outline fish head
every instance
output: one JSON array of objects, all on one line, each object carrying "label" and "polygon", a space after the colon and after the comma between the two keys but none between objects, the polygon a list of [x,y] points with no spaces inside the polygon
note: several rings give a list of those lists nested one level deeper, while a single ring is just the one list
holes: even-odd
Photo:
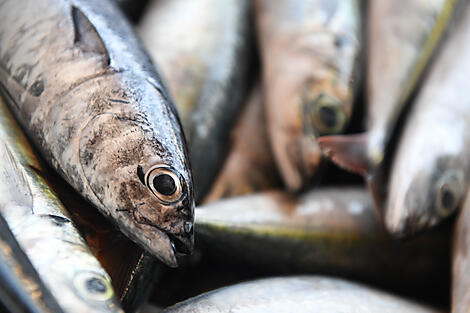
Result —
[{"label": "fish head", "polygon": [[425,165],[418,171],[408,174],[412,176],[410,179],[402,184],[396,184],[390,191],[385,214],[385,223],[389,232],[396,237],[402,237],[416,233],[436,225],[452,214],[460,207],[465,195],[466,187],[466,179],[465,174],[460,163],[451,157],[441,157],[429,167]]},{"label": "fish head", "polygon": [[[170,266],[177,266],[177,255],[182,254],[191,254],[194,244],[194,203],[191,173],[183,133],[175,110],[160,89],[139,87],[138,92],[120,92],[118,88],[102,88],[96,99],[91,99],[91,105],[97,101],[102,102],[100,107],[103,112],[97,112],[86,124],[81,131],[79,149],[81,169],[87,183],[85,192],[104,214],[110,217],[127,236]],[[113,101],[119,102],[118,109],[113,109]],[[103,102],[109,105],[107,109]],[[145,83],[138,85],[145,87]]]}]

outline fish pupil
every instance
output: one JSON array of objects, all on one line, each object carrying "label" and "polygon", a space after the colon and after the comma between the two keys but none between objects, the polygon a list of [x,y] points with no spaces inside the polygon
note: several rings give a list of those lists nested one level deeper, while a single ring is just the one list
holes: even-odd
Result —
[{"label": "fish pupil", "polygon": [[320,117],[323,122],[328,128],[332,128],[336,125],[337,121],[337,118],[335,110],[330,107],[326,106],[319,108],[318,112]]},{"label": "fish pupil", "polygon": [[446,189],[445,189],[442,194],[441,203],[443,208],[448,209],[448,210],[453,208],[455,200],[455,198],[452,192]]},{"label": "fish pupil", "polygon": [[161,175],[155,177],[153,181],[154,188],[160,193],[166,196],[169,196],[174,194],[177,188],[174,179],[169,175],[165,174],[161,174]]},{"label": "fish pupil", "polygon": [[86,281],[86,289],[93,293],[105,293],[107,289],[107,287],[100,279],[96,278],[91,278]]}]

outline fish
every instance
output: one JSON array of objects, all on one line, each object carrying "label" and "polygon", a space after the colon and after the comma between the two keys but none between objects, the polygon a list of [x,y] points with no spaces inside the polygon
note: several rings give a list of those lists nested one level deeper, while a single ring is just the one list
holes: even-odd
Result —
[{"label": "fish", "polygon": [[0,214],[0,309],[3,312],[18,313],[34,313],[38,312],[51,313],[60,313],[64,312],[43,282],[26,255],[22,250],[11,231],[5,219]]},{"label": "fish", "polygon": [[253,193],[258,191],[277,188],[281,188],[281,180],[277,171],[268,140],[266,129],[266,122],[264,112],[262,91],[260,85],[256,85],[253,89],[231,133],[230,141],[232,142],[227,158],[215,181],[211,190],[205,198],[203,204],[215,201],[224,198],[228,198]]},{"label": "fish", "polygon": [[165,313],[202,312],[238,312],[242,313],[261,312],[355,312],[388,312],[419,313],[440,312],[439,310],[357,283],[325,276],[306,276],[274,277],[245,282],[214,290],[186,300],[161,311]]},{"label": "fish", "polygon": [[354,97],[360,75],[359,61],[361,54],[360,1],[354,0],[341,1],[311,0],[284,0],[280,1],[258,0],[254,2],[259,47],[262,60],[262,76],[265,99],[265,107],[269,139],[278,169],[284,182],[290,191],[297,191],[306,186],[320,167],[322,156],[321,150],[315,140],[320,135],[341,133],[347,126],[352,113]]},{"label": "fish", "polygon": [[449,267],[449,251],[450,237],[447,229],[440,229],[405,242],[396,241],[391,239],[376,218],[373,200],[369,192],[363,187],[322,187],[307,192],[299,196],[294,196],[283,190],[270,191],[213,202],[196,208],[195,227],[198,244],[203,251],[260,269],[272,271],[276,273],[314,273],[331,274],[396,288],[414,290],[427,283],[446,280],[443,274]]},{"label": "fish", "polygon": [[470,6],[467,1],[460,9],[459,18],[454,20],[452,31],[446,39],[442,48],[427,76],[409,114],[392,163],[388,189],[388,196],[385,203],[384,222],[389,233],[396,237],[405,237],[433,227],[446,219],[460,208],[469,186],[470,160],[470,99],[464,91],[470,83],[470,78],[466,77],[470,70],[470,61],[468,57],[470,53]]},{"label": "fish", "polygon": [[[366,132],[358,134],[327,136],[320,137],[317,141],[324,155],[341,167],[352,172],[365,176],[371,184],[378,184],[384,164],[385,155],[387,147],[396,131],[397,123],[402,112],[407,108],[411,94],[417,89],[423,76],[429,65],[431,58],[435,55],[459,1],[455,0],[432,0],[428,1],[414,0],[369,1],[367,34],[368,38],[366,95],[367,99],[367,115]],[[377,186],[372,186],[372,192],[378,191]]]},{"label": "fish", "polygon": [[66,311],[95,312],[123,312],[113,290],[110,277],[90,251],[79,231],[71,220],[70,216],[46,181],[40,174],[44,170],[34,151],[6,106],[3,99],[0,103],[0,212],[5,219],[19,244],[43,280],[45,284],[62,308]]},{"label": "fish", "polygon": [[211,187],[225,158],[230,131],[249,91],[250,75],[254,57],[254,45],[252,41],[251,0],[230,0],[222,2],[215,0],[157,0],[152,2],[138,26],[138,31],[154,61],[160,68],[175,102],[188,143],[194,181],[196,203],[200,203]]},{"label": "fish", "polygon": [[177,113],[158,73],[134,32],[117,7],[110,1],[73,0],[42,0],[38,2],[5,0],[0,3],[0,30],[0,88],[15,116],[49,165],[102,213],[115,223],[122,233],[171,267],[178,266],[177,255],[191,253],[194,244],[193,227],[194,200],[191,173],[184,137]]},{"label": "fish", "polygon": [[468,311],[470,296],[468,292],[470,285],[469,275],[470,271],[470,260],[468,256],[468,252],[470,240],[469,236],[470,214],[470,197],[467,197],[462,206],[462,209],[457,218],[453,235],[452,254],[452,274],[451,297],[451,313],[458,313]]}]

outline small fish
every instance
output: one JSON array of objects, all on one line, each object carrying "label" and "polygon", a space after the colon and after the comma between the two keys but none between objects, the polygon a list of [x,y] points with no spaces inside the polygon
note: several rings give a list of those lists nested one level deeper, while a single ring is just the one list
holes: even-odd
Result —
[{"label": "small fish", "polygon": [[449,265],[449,236],[441,230],[424,235],[405,242],[392,241],[376,219],[373,202],[369,193],[364,188],[347,188],[320,188],[309,192],[299,197],[294,197],[283,191],[272,191],[215,202],[196,208],[196,236],[201,247],[216,254],[264,269],[283,272],[322,273],[339,275],[389,286],[408,287],[415,282],[422,287],[425,282],[441,280]]},{"label": "small fish", "polygon": [[347,125],[352,113],[352,104],[360,73],[359,60],[361,46],[359,1],[355,0],[257,0],[255,3],[257,28],[263,68],[263,85],[265,92],[265,105],[269,137],[278,168],[285,183],[290,190],[298,190],[305,186],[315,173],[321,161],[321,152],[315,140],[317,136],[342,132]]},{"label": "small fish", "polygon": [[366,286],[340,279],[320,276],[292,276],[290,277],[275,277],[245,282],[211,291],[179,303],[162,311],[166,313],[229,312],[249,313],[268,312],[286,313],[291,312],[315,312],[319,313],[328,312],[344,312],[367,313],[371,312],[392,313],[430,313],[439,311],[431,308]]},{"label": "small fish", "polygon": [[111,2],[86,0],[39,0],[32,5],[31,0],[5,0],[0,3],[0,88],[15,115],[49,164],[82,195],[97,207],[99,211],[113,221],[126,236],[170,266],[177,266],[177,254],[191,253],[194,244],[192,227],[194,205],[191,174],[182,130],[172,103],[146,53],[124,17]]},{"label": "small fish", "polygon": [[340,166],[348,170],[358,173],[367,177],[375,175],[382,165],[386,148],[392,136],[397,120],[412,92],[416,87],[450,20],[456,4],[460,0],[384,0],[382,1],[369,1],[368,39],[369,43],[368,59],[367,104],[368,115],[367,120],[367,130],[364,134],[337,136],[324,136],[317,140],[324,154]]},{"label": "small fish", "polygon": [[460,10],[461,16],[454,20],[455,24],[424,82],[407,120],[392,164],[384,215],[386,229],[395,236],[402,237],[435,226],[456,211],[461,205],[469,186],[470,164],[470,96],[465,92],[470,84],[470,15],[470,6],[467,2]]},{"label": "small fish", "polygon": [[280,180],[272,154],[267,135],[261,86],[257,85],[253,90],[234,128],[231,133],[231,140],[232,144],[227,158],[210,192],[204,200],[205,203],[212,202],[221,198],[228,198],[251,193],[262,190],[272,189],[280,186]]},{"label": "small fish", "polygon": [[470,286],[470,259],[468,253],[470,246],[470,233],[469,229],[470,225],[470,197],[467,197],[463,205],[455,226],[453,247],[452,264],[452,313],[467,313],[470,303],[470,293],[468,293]]},{"label": "small fish", "polygon": [[4,218],[0,214],[0,309],[6,310],[10,313],[63,313],[57,302],[45,285],[25,254],[21,249]]},{"label": "small fish", "polygon": [[91,253],[67,212],[43,178],[40,173],[44,171],[18,125],[2,100],[0,104],[0,212],[4,217],[20,245],[62,308],[67,311],[88,312],[123,312],[111,286],[110,278],[98,261]]},{"label": "small fish", "polygon": [[196,203],[200,202],[209,190],[223,162],[231,127],[248,91],[250,81],[249,77],[253,53],[250,0],[226,0],[222,2],[218,0],[154,0],[139,26],[140,34],[154,61],[161,68],[177,107],[188,143],[194,180]]}]

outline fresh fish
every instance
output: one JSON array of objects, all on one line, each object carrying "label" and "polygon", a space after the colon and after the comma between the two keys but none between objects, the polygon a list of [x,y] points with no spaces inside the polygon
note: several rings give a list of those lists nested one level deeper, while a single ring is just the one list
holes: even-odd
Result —
[{"label": "fresh fish", "polygon": [[267,136],[262,93],[260,86],[256,86],[252,91],[250,96],[231,134],[231,139],[232,145],[227,158],[210,192],[203,202],[212,202],[221,198],[228,198],[251,193],[258,191],[280,187],[280,179],[271,152]]},{"label": "fresh fish", "polygon": [[470,224],[470,197],[467,197],[464,203],[460,214],[455,225],[455,228],[453,241],[452,286],[451,288],[452,292],[452,308],[451,313],[467,313],[470,303],[470,293],[468,292],[470,287],[470,258],[468,254],[470,246],[470,234],[469,230]]},{"label": "fresh fish", "polygon": [[382,0],[384,1],[369,1],[368,41],[369,45],[368,57],[367,106],[368,113],[367,120],[367,130],[364,134],[339,136],[326,136],[318,139],[319,144],[325,155],[340,166],[351,171],[367,176],[374,175],[383,163],[386,147],[391,137],[399,116],[417,84],[448,24],[458,0]]},{"label": "fresh fish", "polygon": [[170,266],[177,266],[176,253],[190,253],[193,248],[193,233],[192,229],[194,204],[190,170],[183,136],[176,112],[147,55],[119,10],[108,1],[74,0],[42,0],[33,2],[26,0],[2,0],[0,4],[0,86],[14,113],[48,162],[71,185],[117,225],[124,234]]},{"label": "fresh fish", "polygon": [[191,1],[181,0],[155,0],[140,23],[140,34],[152,57],[161,69],[177,106],[188,142],[194,179],[196,202],[200,202],[209,190],[222,163],[231,127],[248,91],[252,49],[251,39],[250,0],[195,0]]},{"label": "fresh fish", "polygon": [[38,312],[51,313],[59,313],[63,312],[57,303],[56,300],[47,289],[39,276],[25,254],[21,249],[13,234],[11,232],[4,218],[0,214],[0,309],[2,312],[17,313],[34,313]]},{"label": "fresh fish", "polygon": [[[430,281],[441,281],[449,266],[449,236],[441,230],[404,242],[392,241],[376,219],[373,202],[369,193],[365,189],[348,187],[349,188],[322,188],[311,191],[297,198],[281,191],[273,191],[216,202],[196,208],[196,235],[198,242],[206,251],[264,269],[269,269],[276,272],[333,274],[394,287],[407,288],[416,283],[421,286]],[[403,287],[403,277],[407,285]]]},{"label": "fresh fish", "polygon": [[359,76],[359,68],[358,64],[360,45],[360,20],[359,11],[360,0],[283,0],[277,1],[255,0],[257,27],[263,66],[263,85],[266,97],[265,103],[269,137],[278,168],[285,183],[290,190],[297,190],[306,185],[318,168],[321,158],[321,152],[315,140],[320,135],[339,133],[345,129],[352,112],[352,103]]},{"label": "fresh fish", "polygon": [[67,311],[82,312],[122,312],[118,301],[114,294],[109,277],[98,261],[91,253],[67,212],[41,175],[44,171],[18,125],[2,100],[0,104],[0,212],[4,217],[20,245],[62,308]]},{"label": "fresh fish", "polygon": [[470,164],[470,98],[465,91],[470,85],[470,24],[470,4],[465,0],[465,6],[460,9],[462,14],[458,19],[438,56],[434,62],[429,74],[423,82],[423,87],[418,95],[406,122],[392,165],[384,216],[386,227],[390,233],[399,237],[412,234],[436,225],[457,210],[460,206],[469,186]]},{"label": "fresh fish", "polygon": [[167,313],[228,312],[248,313],[269,312],[354,312],[359,313],[363,312],[402,313],[423,313],[440,312],[429,307],[359,284],[339,279],[319,276],[293,276],[291,277],[281,277],[269,278],[241,283],[206,293],[177,304],[163,311]]}]

